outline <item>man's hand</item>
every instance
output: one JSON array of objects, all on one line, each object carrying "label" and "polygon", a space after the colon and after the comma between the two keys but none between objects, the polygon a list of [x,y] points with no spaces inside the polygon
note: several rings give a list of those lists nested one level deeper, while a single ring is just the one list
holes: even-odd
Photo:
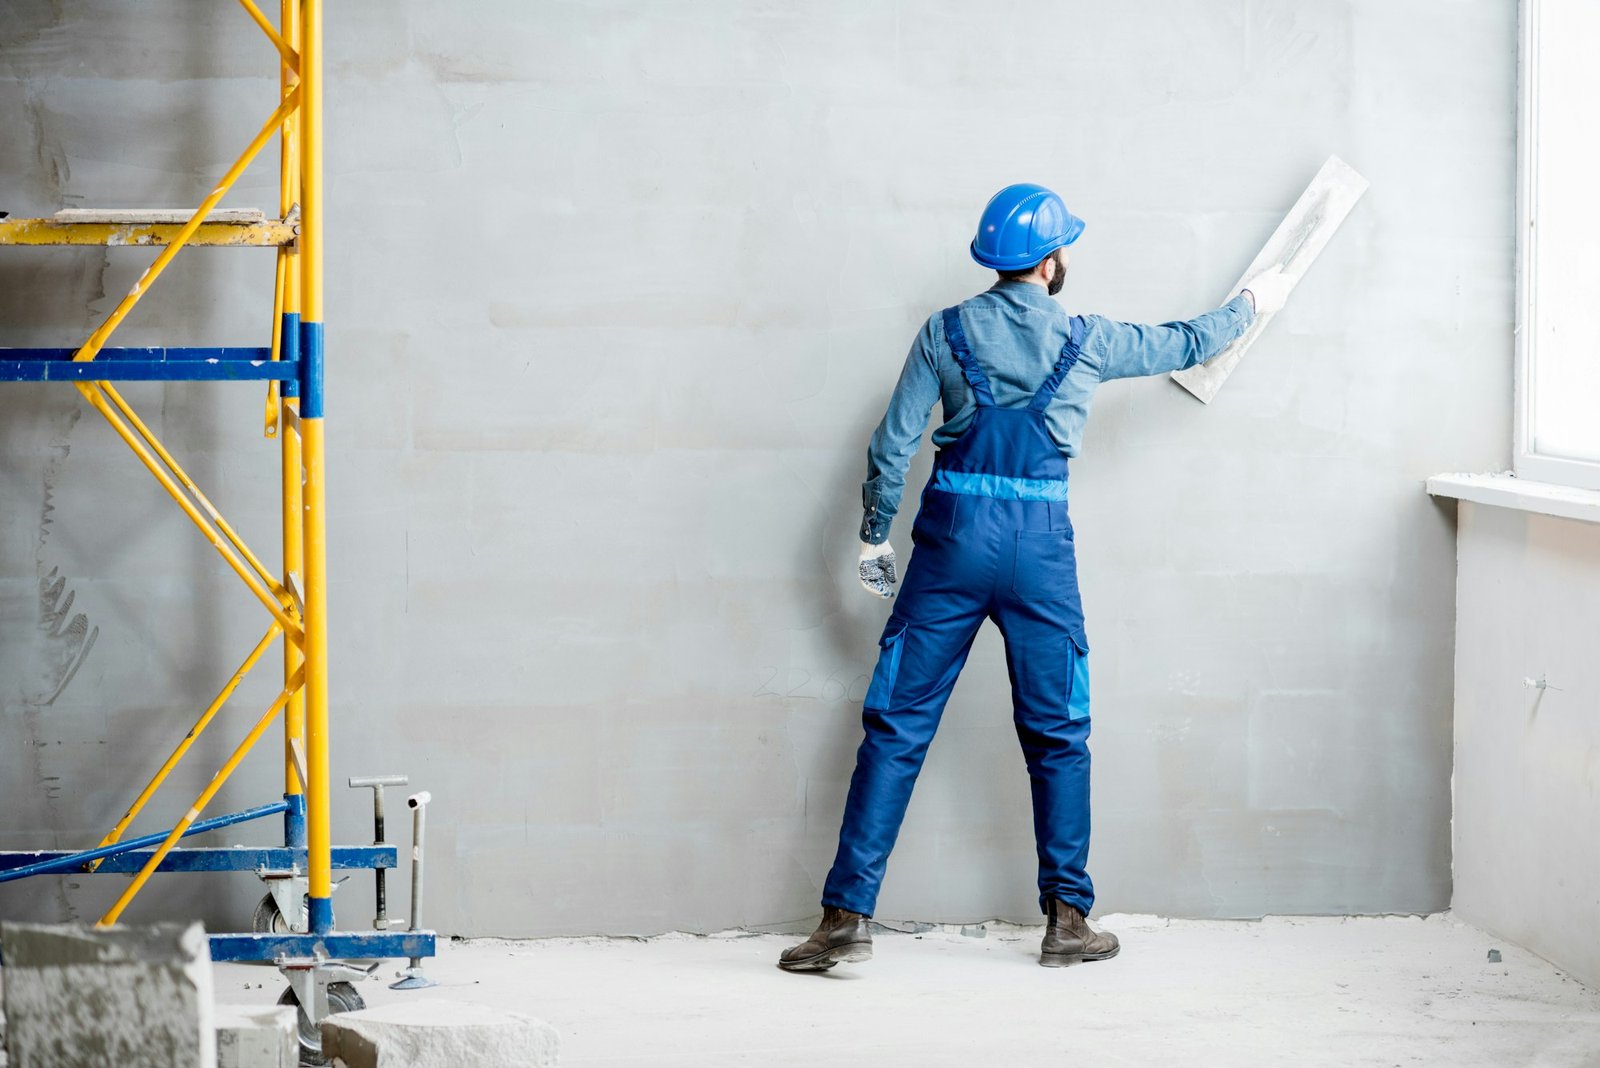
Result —
[{"label": "man's hand", "polygon": [[1272,267],[1251,278],[1244,286],[1242,292],[1249,294],[1257,316],[1276,313],[1284,307],[1293,282],[1285,275],[1281,267]]},{"label": "man's hand", "polygon": [[863,588],[881,598],[891,598],[894,594],[894,586],[898,579],[895,554],[891,545],[887,541],[876,545],[862,541],[860,548],[858,576]]}]

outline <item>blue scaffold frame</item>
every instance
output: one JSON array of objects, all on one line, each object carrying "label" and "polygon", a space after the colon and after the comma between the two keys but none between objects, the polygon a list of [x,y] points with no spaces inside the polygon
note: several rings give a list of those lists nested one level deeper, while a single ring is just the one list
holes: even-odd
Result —
[{"label": "blue scaffold frame", "polygon": [[19,382],[166,381],[291,381],[299,375],[298,361],[272,359],[272,349],[264,347],[103,347],[93,361],[75,361],[76,348],[0,348],[0,381]]}]

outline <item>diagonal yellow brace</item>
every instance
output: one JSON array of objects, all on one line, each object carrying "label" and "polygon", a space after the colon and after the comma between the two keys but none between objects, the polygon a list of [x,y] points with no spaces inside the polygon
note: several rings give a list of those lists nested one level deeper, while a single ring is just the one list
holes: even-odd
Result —
[{"label": "diagonal yellow brace", "polygon": [[96,924],[101,927],[112,926],[167,855],[210,802],[295,693],[304,684],[304,672],[299,672],[284,688],[222,767],[194,804],[155,851],[121,896]]},{"label": "diagonal yellow brace", "polygon": [[[231,696],[234,691],[283,630],[275,621],[232,676],[112,830],[99,842],[96,848],[117,842],[138,814]],[[94,871],[102,861],[96,860],[87,867],[90,872]]]},{"label": "diagonal yellow brace", "polygon": [[118,414],[101,391],[102,383],[76,382],[76,386],[88,402],[100,413],[192,521],[206,535],[207,539],[280,624],[289,640],[301,645],[304,637],[302,625],[245,564],[206,519],[168,473],[162,469],[157,459]]},{"label": "diagonal yellow brace", "polygon": [[221,533],[246,561],[279,601],[286,604],[290,602],[290,594],[265,567],[161,443],[109,382],[101,382],[100,387],[102,392],[122,414],[144,441],[161,460]]},{"label": "diagonal yellow brace", "polygon": [[292,72],[299,73],[299,56],[284,38],[276,30],[252,0],[240,0],[241,4],[252,19],[270,39],[280,54],[284,63]]},{"label": "diagonal yellow brace", "polygon": [[286,97],[270,119],[170,243],[162,251],[109,316],[90,336],[74,356],[74,360],[81,362],[93,360],[111,334],[202,224],[208,215],[264,146],[278,131],[285,118],[299,106],[300,91],[298,85]]}]

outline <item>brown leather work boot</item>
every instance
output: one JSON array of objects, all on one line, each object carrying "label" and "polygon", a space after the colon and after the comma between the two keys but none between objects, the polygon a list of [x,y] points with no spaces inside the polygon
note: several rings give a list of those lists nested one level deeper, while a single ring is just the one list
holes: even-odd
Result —
[{"label": "brown leather work boot", "polygon": [[785,951],[780,955],[779,968],[791,971],[822,971],[844,962],[859,962],[871,959],[872,949],[868,917],[862,914],[832,907],[825,907],[820,925],[808,940]]},{"label": "brown leather work boot", "polygon": [[1106,960],[1118,954],[1120,945],[1116,935],[1096,931],[1090,927],[1084,915],[1075,908],[1053,898],[1048,901],[1047,925],[1041,948],[1040,965],[1047,967],[1062,967],[1085,961]]}]

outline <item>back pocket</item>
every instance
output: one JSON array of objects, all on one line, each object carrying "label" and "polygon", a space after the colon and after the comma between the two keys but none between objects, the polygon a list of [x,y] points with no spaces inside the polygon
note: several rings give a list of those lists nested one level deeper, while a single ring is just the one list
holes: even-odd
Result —
[{"label": "back pocket", "polygon": [[880,655],[867,693],[864,699],[864,707],[879,710],[889,710],[902,653],[907,624],[892,615],[880,639]]},{"label": "back pocket", "polygon": [[1044,602],[1078,600],[1073,540],[1066,531],[1019,531],[1017,535],[1013,592],[1019,601]]}]

